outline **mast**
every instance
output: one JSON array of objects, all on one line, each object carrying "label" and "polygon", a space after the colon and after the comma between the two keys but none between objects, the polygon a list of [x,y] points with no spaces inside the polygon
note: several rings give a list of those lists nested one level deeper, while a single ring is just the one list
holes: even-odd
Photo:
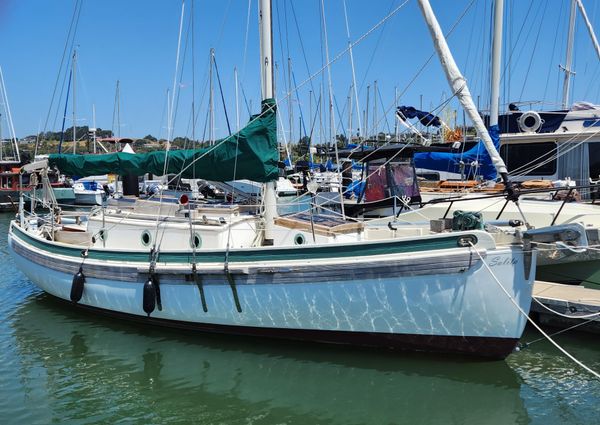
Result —
[{"label": "mast", "polygon": [[500,74],[502,47],[503,17],[504,0],[495,0],[494,19],[494,30],[492,50],[492,61],[491,89],[490,112],[490,126],[498,125],[499,105],[500,81]]},{"label": "mast", "polygon": [[[0,103],[4,104],[4,117],[7,122],[7,128],[9,135],[11,147],[11,154],[6,153],[4,152],[5,146],[5,141],[3,138],[0,129],[0,162],[5,163],[21,163],[20,154],[13,120],[5,84],[2,69],[0,66]],[[0,114],[0,126],[2,119],[2,114]]]},{"label": "mast", "polygon": [[210,48],[210,57],[209,80],[209,135],[210,145],[212,146],[214,142],[214,85],[213,80],[214,48]]},{"label": "mast", "polygon": [[[191,23],[191,43],[192,65],[192,128],[192,148],[195,148],[196,136],[195,132],[196,126],[195,100],[195,51],[194,43],[195,39],[194,32],[194,0],[191,0],[191,18],[190,16]],[[236,86],[236,103],[237,101],[237,84]]]},{"label": "mast", "polygon": [[292,86],[292,78],[291,80],[292,72],[292,66],[291,59],[292,58],[288,57],[288,109],[289,131],[289,138],[290,144],[293,140],[293,129],[294,125],[293,108],[293,102],[291,93],[293,89]]},{"label": "mast", "polygon": [[[117,126],[117,138],[120,138],[120,130],[121,126],[120,117],[120,80],[117,80],[116,93],[116,106]],[[117,145],[115,142],[115,149]]]},{"label": "mast", "polygon": [[[398,122],[397,118],[395,121],[394,119],[394,129],[395,141],[398,142],[399,142]],[[397,108],[398,106],[398,90],[397,86],[395,86],[394,91],[394,108]]]},{"label": "mast", "polygon": [[[349,94],[347,97],[348,120],[348,132],[347,130],[348,136],[348,142],[351,143],[352,139],[352,106],[353,108],[352,101],[352,96]],[[350,93],[352,90],[352,85],[350,88]]]},{"label": "mast", "polygon": [[[273,51],[272,34],[272,23],[271,0],[259,0],[259,20],[260,48],[261,84],[262,100],[274,98],[274,81],[272,51]],[[276,207],[275,182],[272,181],[265,184],[264,193],[264,212],[265,224],[264,245],[273,245],[274,233],[274,219],[277,215]]]},{"label": "mast", "polygon": [[369,131],[368,118],[368,114],[370,102],[370,85],[367,85],[366,94],[366,104],[364,121],[365,129],[365,139],[369,141]]},{"label": "mast", "polygon": [[325,42],[325,47],[327,66],[328,84],[329,116],[330,120],[329,131],[329,141],[334,144],[337,173],[340,180],[340,202],[342,217],[345,220],[345,211],[343,193],[342,177],[340,169],[340,163],[337,142],[335,135],[336,129],[335,122],[335,118],[333,106],[333,93],[331,73],[331,65],[329,59],[328,37],[325,14],[324,7],[324,0],[321,0],[322,23]]},{"label": "mast", "polygon": [[377,140],[378,131],[377,130],[377,101],[378,93],[377,84],[377,80],[374,81],[373,94],[373,119],[372,132],[373,130],[375,140]]},{"label": "mast", "polygon": [[[352,45],[351,40],[347,13],[346,0],[343,0],[343,5],[344,13],[346,28],[346,33],[348,42],[349,56],[351,64],[352,74],[352,84],[354,91],[356,106],[355,108],[357,112],[358,130],[361,131],[363,130],[361,122],[360,112],[360,108],[358,96],[358,91],[356,83],[356,77]],[[360,133],[358,133],[359,138],[360,140]]]},{"label": "mast", "polygon": [[474,103],[465,79],[458,68],[450,51],[442,31],[430,5],[429,0],[418,0],[420,8],[430,31],[431,36],[445,73],[453,92],[457,97],[471,120],[477,132],[490,156],[492,162],[505,183],[508,184],[508,175],[506,167],[503,161],[495,147],[493,142]]},{"label": "mast", "polygon": [[236,114],[236,131],[240,131],[240,124],[239,105],[239,95],[238,93],[239,89],[238,76],[237,69],[238,68],[234,67],[234,78],[235,92]]},{"label": "mast", "polygon": [[570,16],[569,21],[569,28],[566,55],[565,66],[560,68],[564,71],[563,95],[562,104],[563,109],[567,109],[569,101],[570,81],[571,77],[574,73],[571,68],[574,38],[575,20],[576,14],[577,0],[571,0]]},{"label": "mast", "polygon": [[[116,84],[114,102],[113,108],[112,129],[112,135],[114,139],[120,137],[120,105],[119,107],[120,101],[120,80],[116,80]],[[118,151],[117,147],[117,143],[115,141],[114,145],[115,151]],[[168,121],[168,129],[170,125],[170,121],[169,115],[167,119]],[[167,142],[167,146],[169,146],[169,139]],[[169,107],[167,104],[167,111]]]},{"label": "mast", "polygon": [[73,119],[72,117],[73,123],[73,154],[77,153],[76,152],[76,146],[77,142],[76,137],[76,50],[74,50],[73,55],[72,65],[73,69],[72,68],[73,82]]},{"label": "mast", "polygon": [[95,104],[93,104],[93,127],[92,131],[93,145],[93,153],[96,154],[97,152],[96,133],[97,130],[96,125],[96,117]]}]

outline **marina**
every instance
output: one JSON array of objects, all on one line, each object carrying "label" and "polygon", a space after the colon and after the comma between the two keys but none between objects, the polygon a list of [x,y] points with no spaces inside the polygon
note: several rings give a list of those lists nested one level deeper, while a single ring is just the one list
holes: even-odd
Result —
[{"label": "marina", "polygon": [[[600,383],[578,368],[546,342],[539,341],[502,361],[478,362],[443,356],[363,350],[266,340],[212,336],[137,325],[76,310],[43,293],[15,268],[8,254],[5,239],[0,244],[2,270],[0,314],[2,321],[0,371],[3,377],[0,389],[0,415],[4,424],[41,423],[113,423],[118,422],[175,423],[190,422],[242,424],[250,420],[265,424],[290,423],[371,424],[413,422],[438,423],[447,421],[449,414],[457,424],[586,424],[595,416],[600,398]],[[555,337],[560,344],[592,368],[600,368],[598,338],[579,332],[568,332]],[[537,331],[527,328],[521,343],[531,342],[539,338]],[[0,214],[0,231],[7,232],[11,214]]]},{"label": "marina", "polygon": [[[463,10],[431,0],[391,0],[387,12],[381,5],[313,0],[315,8],[285,0],[249,0],[246,8],[184,0],[135,8],[134,2],[121,5],[140,19],[127,21],[118,34],[76,31],[79,26],[102,21],[108,5],[74,0],[65,40],[38,40],[45,50],[64,44],[47,113],[31,100],[24,82],[29,68],[16,72],[14,60],[21,52],[11,45],[10,78],[0,65],[0,236],[1,293],[0,423],[378,424],[383,423],[529,424],[596,423],[600,398],[600,149],[600,105],[585,99],[599,98],[600,46],[583,0],[564,0],[560,11],[534,0],[529,5],[501,0],[458,0]],[[109,130],[106,78],[116,82]],[[47,77],[28,76],[38,91],[52,86]],[[41,115],[36,133],[19,139],[18,133],[33,132],[31,111]],[[66,14],[65,6],[50,10],[40,0],[39,13]],[[144,72],[131,60],[146,51]],[[15,3],[7,10],[29,16],[30,12]],[[7,89],[16,81],[18,109]],[[118,63],[106,47],[127,53]],[[560,108],[547,99],[563,91]],[[543,62],[538,52],[547,50],[555,33],[554,45]],[[547,14],[563,29],[549,31]],[[520,54],[534,47],[527,65]],[[434,100],[426,105],[421,90]]]}]

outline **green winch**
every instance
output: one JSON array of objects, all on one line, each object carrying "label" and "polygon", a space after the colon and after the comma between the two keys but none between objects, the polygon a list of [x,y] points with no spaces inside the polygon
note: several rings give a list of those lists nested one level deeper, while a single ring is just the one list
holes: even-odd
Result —
[{"label": "green winch", "polygon": [[452,230],[484,230],[484,224],[482,214],[478,212],[474,212],[457,210],[453,213],[453,217]]}]

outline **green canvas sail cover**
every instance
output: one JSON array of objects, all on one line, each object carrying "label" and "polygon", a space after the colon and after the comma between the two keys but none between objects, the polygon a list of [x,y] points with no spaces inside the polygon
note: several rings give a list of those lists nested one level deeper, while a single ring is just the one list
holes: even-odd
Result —
[{"label": "green canvas sail cover", "polygon": [[[200,178],[216,181],[228,181],[238,179],[247,179],[260,182],[277,180],[279,155],[277,142],[276,107],[274,99],[267,99],[262,102],[262,113],[252,116],[246,127],[229,137],[215,142],[214,147],[202,149],[159,151],[137,154],[132,154],[123,152],[97,155],[61,154],[50,154],[48,161],[50,166],[56,166],[64,175],[81,177],[106,174],[131,175],[142,175],[146,173],[157,175],[181,173],[182,178]],[[165,174],[164,169],[165,159],[169,159]]]}]

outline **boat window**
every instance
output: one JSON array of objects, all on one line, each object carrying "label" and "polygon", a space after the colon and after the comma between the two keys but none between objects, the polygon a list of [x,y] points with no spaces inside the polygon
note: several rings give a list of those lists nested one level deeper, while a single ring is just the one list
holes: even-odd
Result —
[{"label": "boat window", "polygon": [[194,233],[190,238],[190,246],[197,249],[201,247],[202,245],[202,240],[201,236],[197,233]]},{"label": "boat window", "polygon": [[416,177],[431,181],[436,181],[436,182],[440,180],[440,173],[434,172],[419,172]]},{"label": "boat window", "polygon": [[301,245],[305,244],[306,241],[304,235],[300,233],[299,233],[295,235],[294,240],[295,245]]},{"label": "boat window", "polygon": [[600,143],[589,143],[589,176],[592,180],[596,180],[600,179]]},{"label": "boat window", "polygon": [[150,232],[148,230],[144,230],[142,233],[141,238],[142,243],[144,246],[148,246],[150,243],[152,239]]},{"label": "boat window", "polygon": [[413,199],[415,199],[420,196],[418,184],[414,168],[410,162],[401,162],[399,163],[393,163],[389,164],[390,176],[390,185],[392,188],[392,194],[399,197],[407,197]]},{"label": "boat window", "polygon": [[520,175],[538,175],[547,176],[554,175],[557,171],[557,161],[555,157],[557,150],[557,146],[555,142],[544,142],[542,143],[537,142],[533,143],[506,144],[501,146],[500,152],[501,156],[505,162],[509,173],[515,172]]},{"label": "boat window", "polygon": [[381,164],[368,164],[367,181],[365,195],[365,201],[369,202],[381,200],[391,196],[388,186],[386,168]]},{"label": "boat window", "polygon": [[103,241],[106,241],[107,237],[107,230],[103,229],[102,229],[98,231],[98,238]]}]

